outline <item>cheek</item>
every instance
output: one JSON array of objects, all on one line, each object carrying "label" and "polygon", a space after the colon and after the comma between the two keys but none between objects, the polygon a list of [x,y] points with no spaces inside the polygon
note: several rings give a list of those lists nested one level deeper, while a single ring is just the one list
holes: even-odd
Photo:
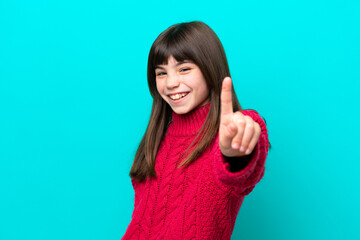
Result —
[{"label": "cheek", "polygon": [[158,92],[160,96],[163,100],[167,101],[167,99],[164,94],[164,88],[165,86],[163,81],[156,81],[156,87]]},{"label": "cheek", "polygon": [[205,79],[203,79],[201,86],[202,93],[201,91],[201,93],[204,99],[208,98],[209,96],[209,89],[206,83]]},{"label": "cheek", "polygon": [[202,93],[202,96],[204,100],[208,99],[209,97],[209,91],[206,85],[203,89],[204,89]]},{"label": "cheek", "polygon": [[162,93],[162,89],[163,89],[160,81],[156,81],[156,86],[157,90],[161,95]]}]

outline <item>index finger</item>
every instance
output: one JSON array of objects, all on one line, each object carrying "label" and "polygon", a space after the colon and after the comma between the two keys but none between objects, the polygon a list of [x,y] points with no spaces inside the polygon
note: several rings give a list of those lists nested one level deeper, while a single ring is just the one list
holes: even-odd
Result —
[{"label": "index finger", "polygon": [[232,95],[232,82],[230,77],[226,77],[223,81],[222,83],[221,96],[221,116],[222,116],[234,113],[233,112]]}]

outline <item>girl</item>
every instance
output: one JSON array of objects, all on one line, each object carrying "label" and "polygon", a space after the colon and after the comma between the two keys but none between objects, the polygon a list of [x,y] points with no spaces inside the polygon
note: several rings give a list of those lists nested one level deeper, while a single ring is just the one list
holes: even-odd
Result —
[{"label": "girl", "polygon": [[238,212],[245,196],[250,193],[264,175],[264,166],[269,146],[266,124],[255,110],[242,110],[232,86],[228,64],[222,44],[215,33],[204,23],[197,21],[172,25],[159,35],[151,47],[148,60],[148,84],[153,100],[152,110],[148,126],[137,151],[130,173],[131,180],[135,191],[135,203],[131,221],[122,239],[230,239]]}]

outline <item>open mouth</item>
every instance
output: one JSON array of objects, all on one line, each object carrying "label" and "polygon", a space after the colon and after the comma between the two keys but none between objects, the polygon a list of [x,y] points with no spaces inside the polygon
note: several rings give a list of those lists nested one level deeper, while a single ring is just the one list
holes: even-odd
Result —
[{"label": "open mouth", "polygon": [[189,92],[183,92],[185,93],[181,93],[170,95],[168,95],[171,99],[175,101],[178,100],[182,99],[183,98],[188,95]]}]

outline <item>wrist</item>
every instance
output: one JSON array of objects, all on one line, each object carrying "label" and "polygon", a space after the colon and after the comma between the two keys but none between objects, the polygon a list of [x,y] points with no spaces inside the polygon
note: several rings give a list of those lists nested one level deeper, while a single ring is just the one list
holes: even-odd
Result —
[{"label": "wrist", "polygon": [[246,167],[252,159],[253,153],[249,154],[251,155],[236,156],[232,157],[228,157],[224,155],[223,154],[225,161],[229,164],[229,168],[230,172],[236,172],[240,171]]}]

